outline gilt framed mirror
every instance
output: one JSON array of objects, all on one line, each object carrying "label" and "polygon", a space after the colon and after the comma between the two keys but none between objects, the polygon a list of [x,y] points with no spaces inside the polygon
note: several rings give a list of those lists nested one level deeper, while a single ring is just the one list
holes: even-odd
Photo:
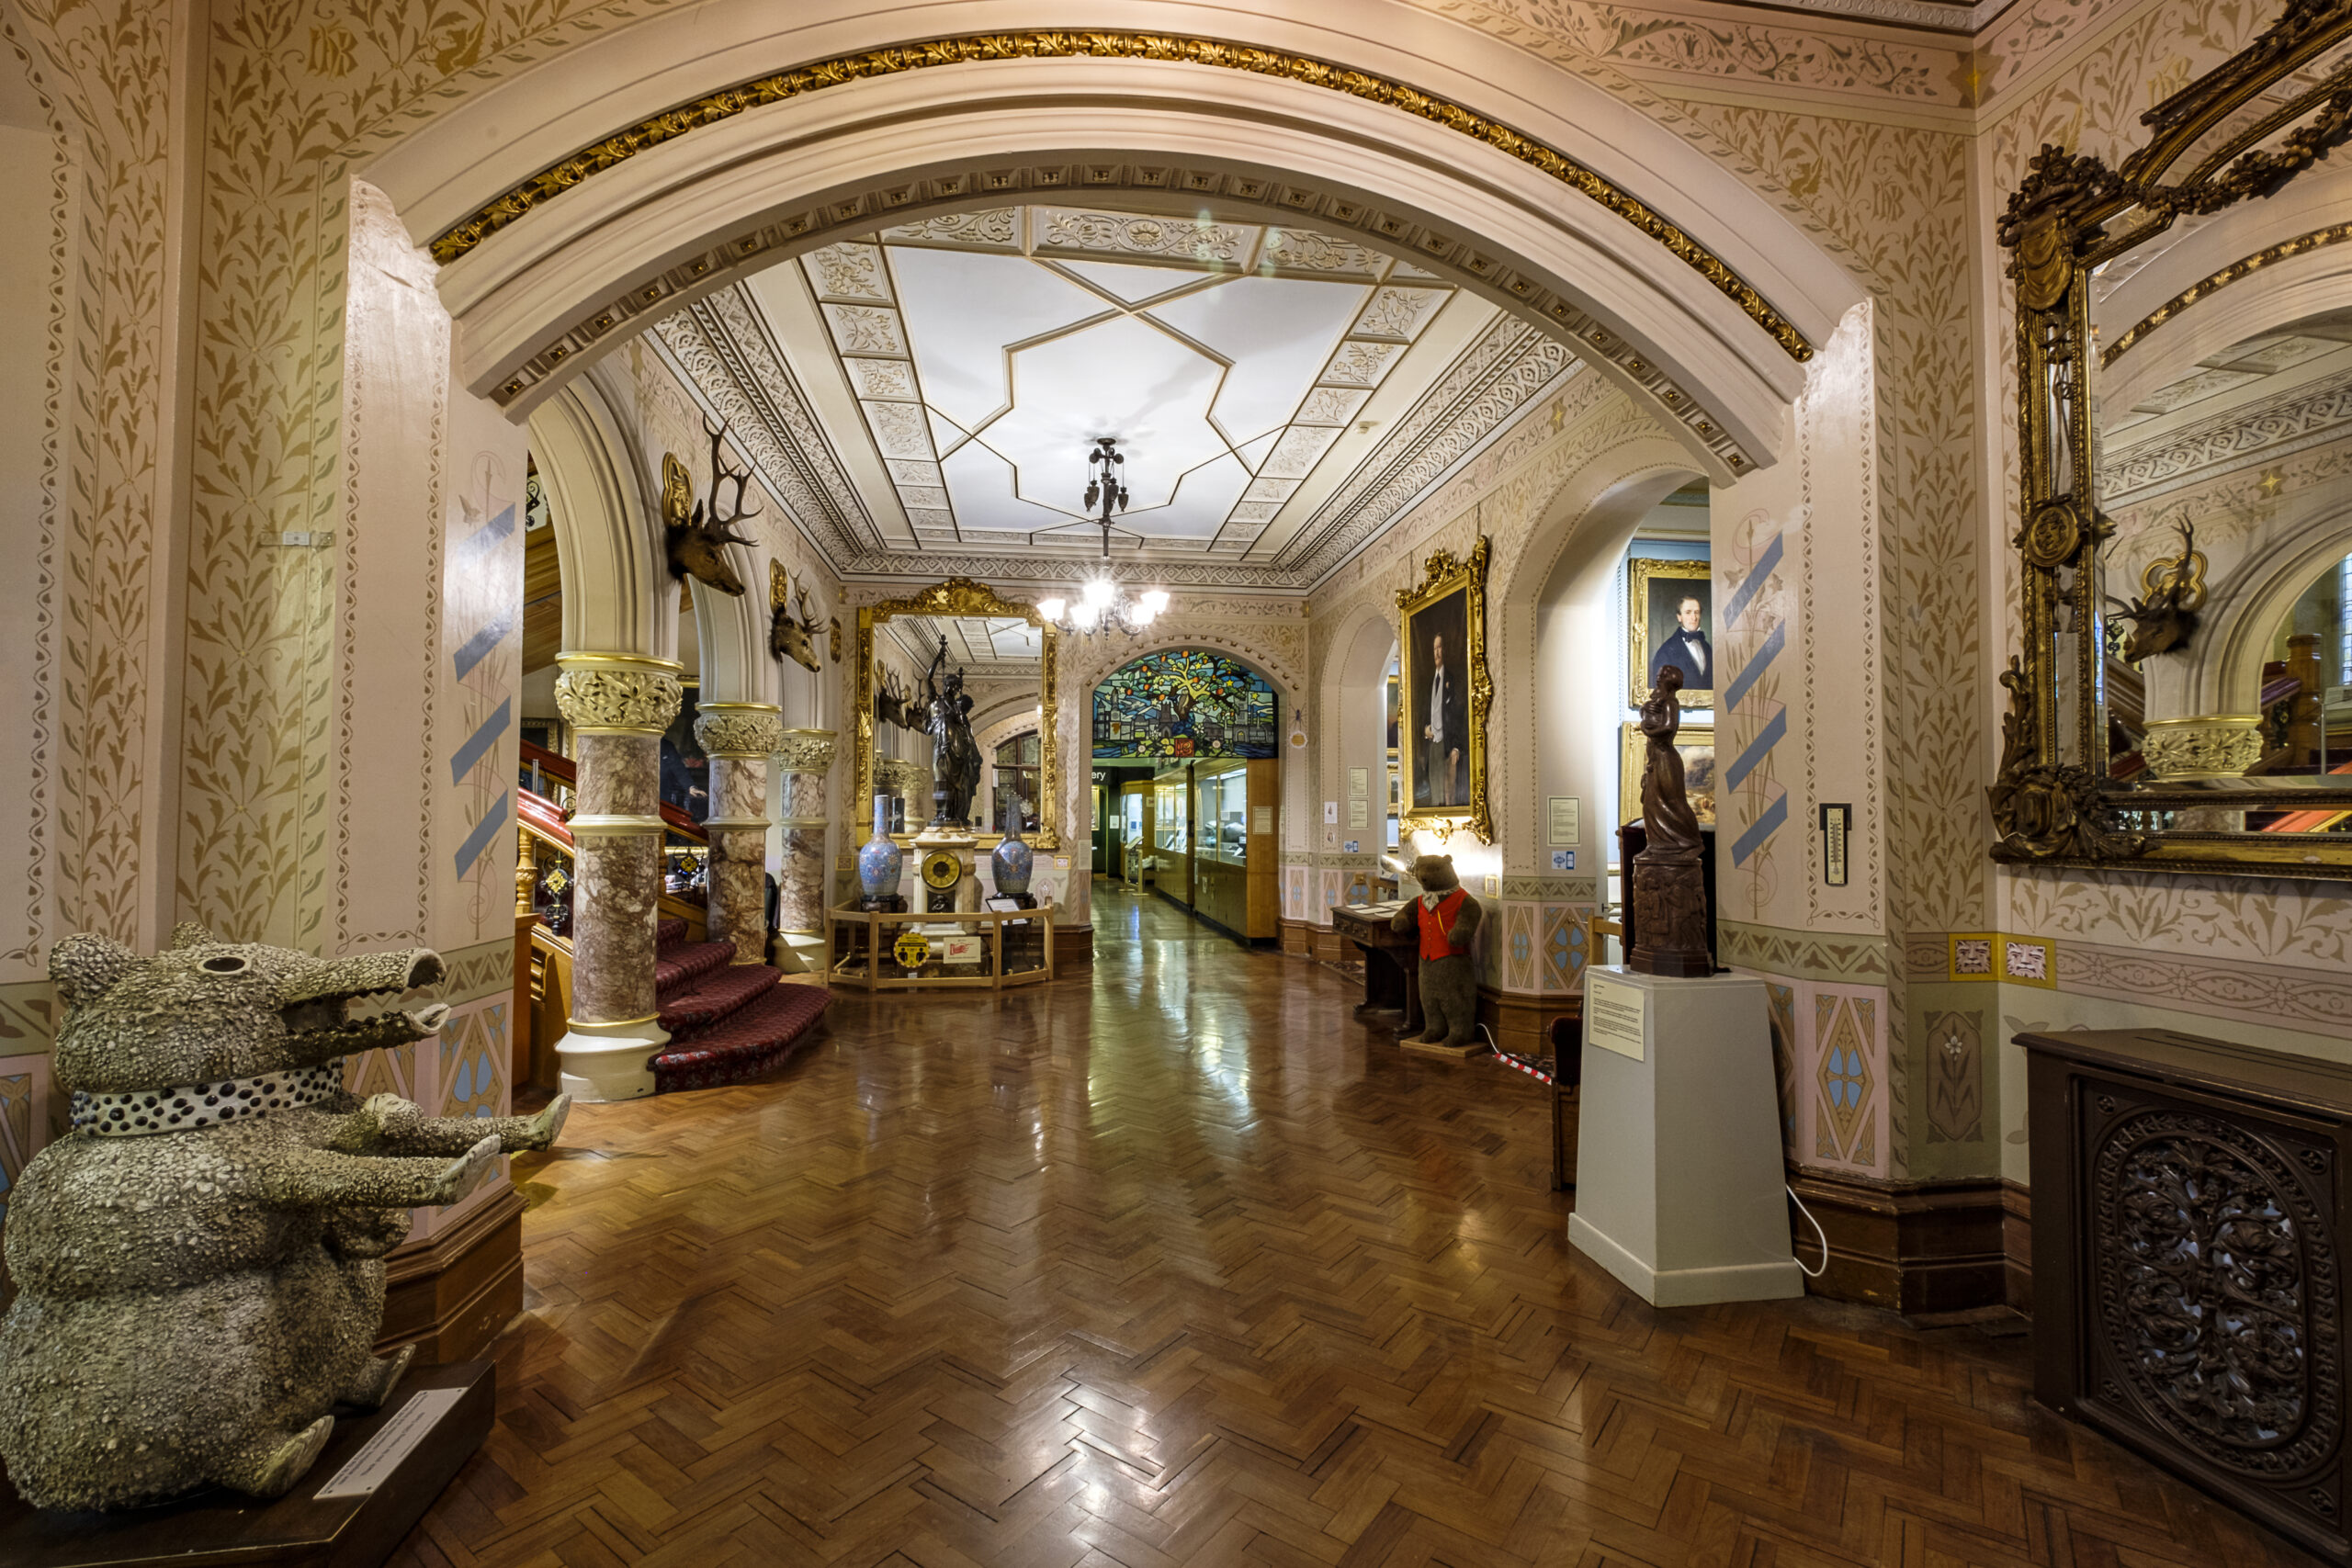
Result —
[{"label": "gilt framed mirror", "polygon": [[2246,49],[2146,111],[2147,142],[2118,164],[2045,145],[2008,203],[1999,232],[2017,295],[2020,506],[2015,546],[2022,647],[2000,680],[2007,694],[1999,772],[1990,792],[1996,861],[2270,875],[2352,876],[2352,154],[2332,155],[2352,134],[2352,0],[2288,0],[2278,18]]},{"label": "gilt framed mirror", "polygon": [[[855,817],[868,825],[874,795],[887,784],[904,799],[905,841],[934,815],[929,790],[931,742],[924,726],[923,678],[944,638],[946,669],[962,671],[983,772],[971,808],[976,836],[986,845],[1001,838],[1003,818],[1017,814],[1033,846],[1049,852],[1060,848],[1057,682],[1058,630],[1030,604],[1005,599],[995,589],[958,576],[916,592],[858,609],[851,705],[855,714]],[[1004,748],[1002,756],[1018,755],[1020,767],[1003,767],[997,730],[1021,731],[1011,739],[1023,741],[1033,725],[1036,745]]]}]

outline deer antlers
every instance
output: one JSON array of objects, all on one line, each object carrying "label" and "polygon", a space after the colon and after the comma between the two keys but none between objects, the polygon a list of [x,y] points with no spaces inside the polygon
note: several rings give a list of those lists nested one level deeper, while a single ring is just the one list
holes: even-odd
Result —
[{"label": "deer antlers", "polygon": [[[691,577],[729,595],[742,595],[746,585],[725,557],[725,545],[754,545],[752,537],[733,531],[733,525],[758,514],[756,509],[747,510],[744,505],[750,468],[729,468],[722,456],[727,425],[713,425],[706,416],[704,423],[710,439],[712,479],[707,501],[695,502],[691,517],[668,523],[667,547],[670,569],[673,576]],[[731,482],[734,488],[731,504],[722,511],[721,497],[724,487]],[[666,477],[674,458],[664,461]]]},{"label": "deer antlers", "polygon": [[2177,522],[2183,542],[2179,556],[2150,561],[2142,577],[2143,597],[2131,601],[2111,618],[2133,623],[2121,649],[2121,658],[2130,663],[2182,648],[2199,626],[2198,612],[2206,601],[2205,558],[2195,549],[2193,525],[2185,519]]},{"label": "deer antlers", "polygon": [[796,592],[801,611],[797,619],[787,607],[787,597],[795,597],[790,576],[780,561],[772,559],[770,580],[771,619],[769,647],[772,655],[780,660],[788,657],[812,671],[818,670],[820,664],[812,639],[817,627],[808,607],[805,586]]}]

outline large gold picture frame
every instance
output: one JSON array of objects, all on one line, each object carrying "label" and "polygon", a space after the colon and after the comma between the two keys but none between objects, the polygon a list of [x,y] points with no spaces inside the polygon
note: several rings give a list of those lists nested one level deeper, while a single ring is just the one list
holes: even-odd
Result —
[{"label": "large gold picture frame", "polygon": [[[1634,558],[1628,561],[1627,593],[1629,706],[1638,708],[1647,698],[1653,685],[1648,674],[1660,619],[1653,611],[1654,584],[1699,599],[1702,634],[1709,639],[1709,668],[1703,680],[1686,682],[1677,698],[1681,707],[1712,709],[1715,672],[1713,646],[1713,575],[1709,560],[1703,557],[1691,559]],[[1665,619],[1670,626],[1673,615],[1668,611]]]},{"label": "large gold picture frame", "polygon": [[[957,575],[910,595],[858,608],[852,700],[856,721],[854,819],[866,822],[874,790],[876,634],[878,627],[899,615],[1016,617],[1041,628],[1039,827],[1027,840],[1037,851],[1059,850],[1058,761],[1057,727],[1057,628],[1031,604],[1005,599],[990,586]],[[1001,835],[984,833],[976,836],[989,843]]]},{"label": "large gold picture frame", "polygon": [[[1431,829],[1446,835],[1466,828],[1481,843],[1492,843],[1495,832],[1488,809],[1486,735],[1493,690],[1486,657],[1485,589],[1490,541],[1482,535],[1465,560],[1442,549],[1427,558],[1421,584],[1396,592],[1399,616],[1399,761],[1402,776],[1400,817],[1407,830]],[[1432,639],[1454,634],[1466,658],[1448,648],[1443,662],[1463,680],[1458,708],[1450,694],[1445,705],[1461,732],[1460,758],[1451,781],[1427,773],[1429,709],[1435,685]]]},{"label": "large gold picture frame", "polygon": [[2276,22],[2236,55],[2163,99],[2142,117],[2151,140],[2112,168],[2096,155],[2044,145],[2006,207],[1997,232],[2015,289],[2020,486],[2015,536],[2024,644],[1999,679],[2007,694],[1998,773],[1988,792],[1996,862],[2341,879],[2352,873],[2352,835],[2230,833],[2180,828],[2199,814],[2312,805],[2313,795],[2249,778],[2224,798],[2177,785],[2130,784],[2109,777],[2104,662],[2108,625],[2102,552],[2115,527],[2101,506],[2098,378],[2120,354],[2229,282],[2256,274],[2263,258],[2248,257],[2189,290],[2102,347],[2093,329],[2094,276],[2187,218],[2207,218],[2244,202],[2269,197],[2352,138],[2352,117],[2341,112],[2352,74],[2340,51],[2352,36],[2352,0],[2286,0]]}]

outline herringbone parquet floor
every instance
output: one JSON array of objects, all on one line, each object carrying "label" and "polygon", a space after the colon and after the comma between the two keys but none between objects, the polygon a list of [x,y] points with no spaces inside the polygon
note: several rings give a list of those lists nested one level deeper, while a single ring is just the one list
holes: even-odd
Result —
[{"label": "herringbone parquet floor", "polygon": [[1548,1113],[1532,1081],[1496,1068],[1409,1060],[1350,1016],[1351,984],[1304,961],[1241,951],[1156,904],[1102,895],[1091,976],[998,998],[841,1000],[827,1041],[767,1083],[576,1111],[559,1152],[515,1164],[526,1194],[527,1313],[499,1344],[500,1424],[395,1561],[431,1564],[740,1563],[1119,1568],[1190,1564],[1714,1565],[2256,1565],[2312,1561],[2029,1400],[2023,1339],[1910,1330],[1885,1315],[1816,1302],[1653,1312],[1566,1246],[1566,1201],[1547,1191]]}]

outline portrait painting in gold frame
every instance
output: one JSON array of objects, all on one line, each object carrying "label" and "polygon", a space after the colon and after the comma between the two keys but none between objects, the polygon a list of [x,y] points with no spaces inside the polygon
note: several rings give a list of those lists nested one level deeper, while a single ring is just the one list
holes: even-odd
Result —
[{"label": "portrait painting in gold frame", "polygon": [[1657,683],[1662,663],[1670,660],[1680,667],[1685,680],[1678,700],[1681,707],[1712,709],[1716,681],[1715,656],[1712,644],[1713,612],[1710,562],[1703,557],[1692,559],[1633,558],[1627,562],[1628,706],[1638,708]]},{"label": "portrait painting in gold frame", "polygon": [[1402,818],[1407,828],[1449,832],[1466,828],[1481,843],[1494,840],[1487,800],[1486,738],[1492,687],[1486,659],[1485,584],[1490,542],[1482,535],[1465,560],[1442,549],[1427,558],[1422,583],[1396,593],[1399,620],[1399,762],[1402,777]]}]

